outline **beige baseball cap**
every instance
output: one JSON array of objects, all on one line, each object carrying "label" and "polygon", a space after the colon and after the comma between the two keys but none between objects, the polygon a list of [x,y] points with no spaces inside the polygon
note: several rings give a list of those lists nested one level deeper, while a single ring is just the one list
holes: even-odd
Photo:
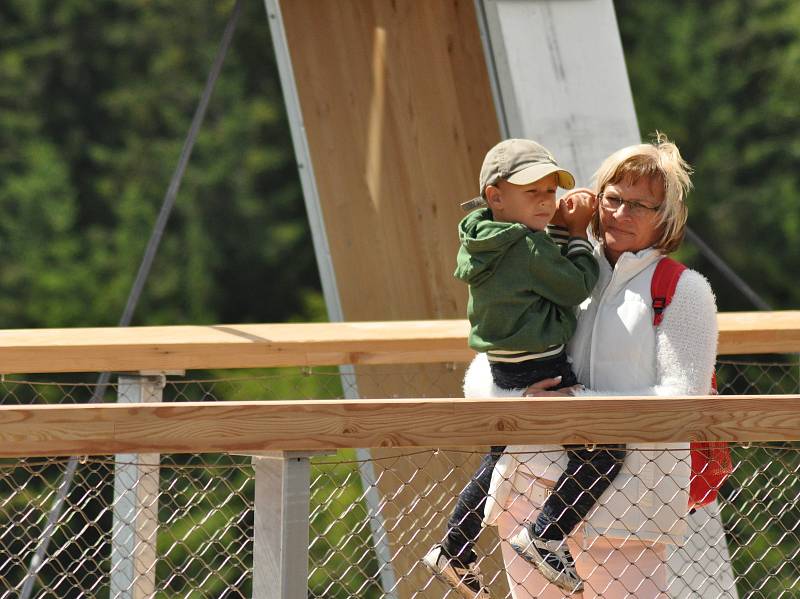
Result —
[{"label": "beige baseball cap", "polygon": [[532,140],[512,138],[502,141],[489,150],[485,158],[480,172],[479,183],[480,196],[461,204],[467,210],[486,204],[484,193],[487,186],[496,184],[499,180],[505,180],[513,184],[522,185],[534,182],[553,173],[557,173],[559,187],[566,189],[571,189],[576,185],[573,175],[568,171],[559,167],[551,153],[542,145]]}]

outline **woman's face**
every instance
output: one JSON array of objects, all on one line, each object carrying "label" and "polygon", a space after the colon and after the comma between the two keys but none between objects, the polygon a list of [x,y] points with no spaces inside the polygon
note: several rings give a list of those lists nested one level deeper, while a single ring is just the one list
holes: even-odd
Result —
[{"label": "woman's face", "polygon": [[605,253],[610,264],[614,265],[623,252],[637,252],[653,245],[660,238],[662,227],[658,224],[659,216],[658,208],[664,202],[665,194],[661,181],[646,177],[633,182],[627,180],[607,185],[602,191],[602,197],[599,203],[599,216]]}]

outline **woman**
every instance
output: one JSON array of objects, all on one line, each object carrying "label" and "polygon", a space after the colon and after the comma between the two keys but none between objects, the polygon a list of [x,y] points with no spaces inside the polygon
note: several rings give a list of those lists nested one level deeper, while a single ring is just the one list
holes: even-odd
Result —
[{"label": "woman", "polygon": [[[574,372],[587,389],[571,391],[575,395],[699,395],[709,393],[716,356],[717,331],[715,299],[707,282],[697,271],[684,271],[660,326],[654,328],[650,283],[658,260],[681,245],[687,220],[685,197],[690,187],[690,170],[675,145],[660,135],[655,142],[622,148],[604,161],[595,176],[595,192],[579,189],[564,197],[564,201],[598,202],[590,229],[597,242],[595,254],[600,264],[600,278],[590,298],[580,306],[577,330],[568,347]],[[584,584],[583,597],[667,597],[669,582],[667,560],[687,538],[687,510],[690,469],[688,442],[657,445],[628,444],[623,468],[580,528],[568,539],[576,569]],[[566,455],[561,446],[509,447],[495,468],[484,522],[498,527],[512,597],[565,597],[565,592],[551,585],[506,542],[514,536],[515,546],[527,534],[523,522],[535,520],[543,502],[566,465]],[[485,356],[477,356],[464,378],[466,397],[510,396],[492,385]],[[527,390],[526,395],[563,396],[567,391],[545,391],[556,381],[545,381]],[[576,427],[580,427],[580,414],[574,414]]]}]

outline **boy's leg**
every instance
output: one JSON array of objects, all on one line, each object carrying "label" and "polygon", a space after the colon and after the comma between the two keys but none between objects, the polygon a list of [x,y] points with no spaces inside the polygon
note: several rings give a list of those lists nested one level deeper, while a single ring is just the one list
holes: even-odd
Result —
[{"label": "boy's leg", "polygon": [[487,497],[493,471],[497,461],[505,449],[505,446],[492,446],[490,453],[484,456],[480,465],[468,484],[458,497],[456,507],[448,523],[447,536],[441,545],[436,545],[423,557],[422,562],[434,575],[461,595],[468,599],[489,599],[489,590],[485,586],[477,564],[477,557],[473,550],[474,543],[481,529],[483,517],[483,509]]},{"label": "boy's leg", "polygon": [[601,445],[591,451],[582,446],[566,446],[569,459],[567,467],[556,483],[552,494],[548,497],[534,523],[524,528],[509,542],[518,554],[535,566],[545,578],[571,593],[583,591],[583,583],[578,574],[573,557],[565,541],[566,537],[588,513],[620,470],[624,459],[624,445]]},{"label": "boy's leg", "polygon": [[470,481],[458,497],[456,506],[449,520],[447,536],[442,544],[445,553],[459,562],[465,564],[473,563],[477,558],[473,550],[474,544],[481,530],[483,518],[483,511],[495,465],[505,449],[505,446],[492,446],[490,452],[484,456],[479,467]]},{"label": "boy's leg", "polygon": [[[625,457],[625,444],[596,445],[592,451],[581,445],[566,445],[568,460],[567,467],[554,486],[554,492],[546,501],[530,532],[539,537],[550,540],[562,540],[583,520],[605,490],[620,471]],[[562,388],[578,384],[577,379],[567,363],[562,363],[561,368],[562,381],[558,388]]]},{"label": "boy's leg", "polygon": [[550,540],[560,540],[572,532],[579,522],[583,520],[620,471],[625,457],[625,445],[621,444],[596,445],[591,451],[584,446],[566,446],[569,459],[567,467],[556,483],[553,494],[546,501],[531,531],[536,536]]},{"label": "boy's leg", "polygon": [[[564,599],[566,595],[561,589],[554,585],[526,560],[519,555],[508,541],[522,531],[525,523],[535,518],[544,501],[544,489],[535,484],[529,489],[529,493],[519,494],[515,490],[510,493],[505,505],[496,520],[497,531],[500,538],[505,572],[512,599]],[[573,542],[575,538],[570,538],[571,549],[577,556],[580,543]]]}]

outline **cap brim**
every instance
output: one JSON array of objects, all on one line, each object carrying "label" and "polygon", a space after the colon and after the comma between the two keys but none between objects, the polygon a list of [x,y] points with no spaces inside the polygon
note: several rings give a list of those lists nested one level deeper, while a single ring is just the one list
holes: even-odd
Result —
[{"label": "cap brim", "polygon": [[513,174],[506,179],[510,183],[518,185],[526,185],[537,181],[553,173],[557,173],[558,177],[558,186],[567,190],[574,188],[575,182],[573,175],[567,171],[553,164],[535,164]]}]

